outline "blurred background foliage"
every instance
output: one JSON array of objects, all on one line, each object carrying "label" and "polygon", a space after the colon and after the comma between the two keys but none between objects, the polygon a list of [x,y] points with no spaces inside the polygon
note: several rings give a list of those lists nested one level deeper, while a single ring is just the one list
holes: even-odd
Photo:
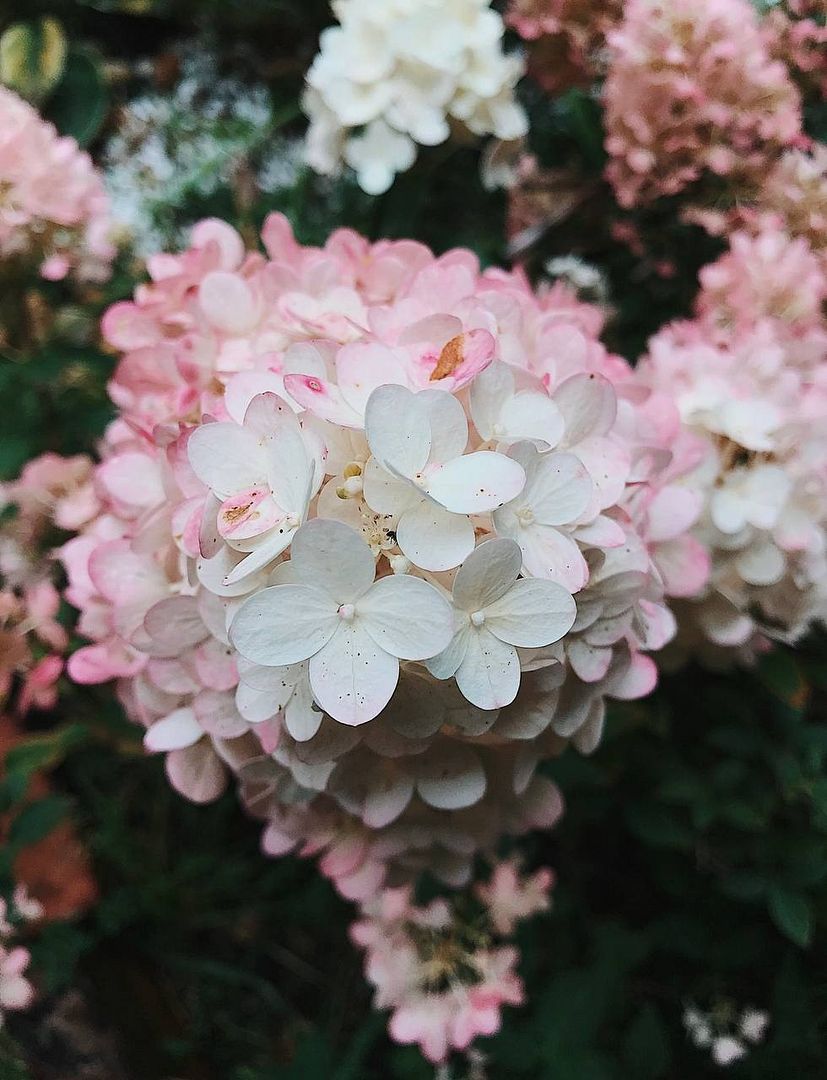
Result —
[{"label": "blurred background foliage", "polygon": [[[524,845],[529,866],[549,864],[560,873],[552,912],[531,922],[520,938],[529,1005],[507,1013],[502,1034],[481,1044],[489,1077],[565,1080],[684,1080],[717,1074],[706,1053],[691,1046],[680,1020],[688,1003],[723,1013],[750,1003],[772,1014],[768,1040],[730,1070],[734,1078],[824,1077],[827,1004],[824,928],[827,921],[827,648],[816,640],[796,655],[778,651],[752,673],[686,671],[666,678],[654,698],[613,710],[604,746],[593,760],[568,752],[549,769],[567,797],[563,826]],[[42,1000],[30,1013],[11,1016],[0,1046],[1,1080],[417,1080],[434,1074],[414,1050],[390,1044],[345,931],[353,914],[308,862],[260,856],[257,825],[244,818],[231,794],[209,807],[191,807],[168,788],[160,759],[145,758],[138,737],[106,692],[67,686],[59,717],[35,716],[32,730],[7,754],[0,792],[6,841],[0,856],[0,877],[8,887],[24,854],[71,821],[74,839],[92,860],[64,867],[63,890],[88,878],[99,899],[85,915],[52,922],[30,941]],[[18,274],[0,285],[17,334],[0,347],[0,396],[4,402],[0,478],[13,476],[25,460],[45,450],[90,451],[111,414],[104,386],[114,358],[101,349],[95,320],[108,303],[131,294],[147,251],[178,243],[193,220],[215,213],[236,223],[251,243],[266,212],[282,210],[304,243],[322,243],[333,228],[350,225],[371,237],[415,237],[441,251],[460,244],[474,249],[485,264],[506,261],[505,197],[482,186],[479,148],[455,144],[427,151],[384,197],[369,199],[349,179],[319,180],[300,163],[300,84],[329,16],[326,0],[5,0],[0,17],[0,80],[30,99],[104,167],[123,222],[122,252],[112,281],[80,290]],[[605,336],[611,346],[633,360],[657,326],[690,311],[699,269],[720,247],[662,203],[632,218],[645,244],[635,253],[612,237],[619,212],[604,188],[601,118],[596,100],[579,90],[552,100],[526,87],[534,151],[552,175],[550,226],[520,253],[532,274],[553,256],[574,253],[604,270],[611,313]],[[827,137],[825,115],[809,116],[811,134]],[[474,1063],[457,1066],[450,1075],[473,1077]]]}]

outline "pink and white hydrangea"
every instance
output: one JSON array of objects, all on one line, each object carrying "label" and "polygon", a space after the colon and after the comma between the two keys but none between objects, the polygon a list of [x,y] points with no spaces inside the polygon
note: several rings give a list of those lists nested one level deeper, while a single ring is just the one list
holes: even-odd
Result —
[{"label": "pink and white hydrangea", "polygon": [[703,448],[695,467],[684,479],[703,493],[704,511],[693,532],[711,554],[711,574],[706,585],[677,611],[683,643],[719,660],[737,649],[746,658],[772,640],[795,641],[827,616],[827,439],[827,321],[823,315],[827,283],[820,263],[801,239],[793,240],[769,225],[757,236],[735,234],[730,251],[702,272],[697,319],[669,326],[654,337],[640,371],[647,383],[673,393],[685,424]]},{"label": "pink and white hydrangea", "polygon": [[109,388],[120,413],[107,432],[93,486],[101,508],[63,549],[71,601],[81,608],[80,629],[91,641],[70,658],[69,673],[81,683],[116,679],[128,714],[145,728],[147,749],[165,753],[171,783],[197,802],[216,797],[233,774],[247,808],[267,822],[267,850],[340,851],[344,837],[359,836],[354,862],[321,855],[338,885],[352,894],[369,881],[408,881],[426,864],[447,884],[467,882],[475,853],[490,849],[500,837],[551,825],[560,813],[559,794],[535,770],[570,739],[586,753],[600,741],[607,697],[641,697],[655,684],[650,651],[661,649],[675,631],[667,594],[684,595],[707,571],[704,553],[687,538],[702,501],[683,477],[695,463],[683,450],[678,413],[668,396],[647,386],[599,341],[600,314],[559,285],[534,292],[520,272],[481,271],[472,253],[454,250],[438,258],[416,242],[367,242],[352,232],[336,232],[322,249],[298,246],[283,217],[271,216],[262,229],[266,254],[247,251],[232,227],[214,219],[198,224],[187,252],[150,259],[150,281],[105,315],[104,334],[123,354]]}]

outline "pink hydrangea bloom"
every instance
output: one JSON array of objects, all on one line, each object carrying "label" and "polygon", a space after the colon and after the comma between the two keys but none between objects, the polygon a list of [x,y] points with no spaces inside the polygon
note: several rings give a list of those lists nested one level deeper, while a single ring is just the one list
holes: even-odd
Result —
[{"label": "pink hydrangea bloom", "polygon": [[827,278],[804,242],[770,229],[756,236],[735,234],[730,251],[702,272],[697,319],[669,326],[656,335],[639,370],[651,387],[668,388],[675,397],[686,425],[705,448],[695,468],[684,480],[704,492],[704,509],[693,535],[711,552],[711,575],[707,585],[678,614],[682,642],[719,661],[737,649],[747,658],[770,639],[794,641],[827,616],[827,430],[827,329],[823,311]]},{"label": "pink hydrangea bloom", "polygon": [[366,951],[365,974],[375,988],[375,1007],[390,1010],[389,1033],[396,1042],[418,1044],[427,1059],[436,1064],[444,1062],[452,1051],[466,1051],[478,1035],[492,1035],[500,1029],[502,1005],[520,1005],[523,1000],[523,984],[515,969],[520,955],[514,947],[495,943],[495,937],[507,937],[519,921],[549,905],[547,894],[553,878],[549,870],[540,871],[527,882],[521,881],[512,863],[506,870],[496,866],[490,887],[477,889],[484,906],[481,919],[467,925],[447,901],[440,898],[423,907],[414,905],[410,888],[385,889],[363,905],[361,918],[350,928],[353,941]]},{"label": "pink hydrangea bloom", "polygon": [[766,15],[762,29],[771,53],[789,67],[805,90],[827,97],[827,26],[825,22],[825,6],[823,0],[783,0],[772,6]]},{"label": "pink hydrangea bloom", "polygon": [[107,432],[93,486],[101,508],[62,549],[70,601],[81,609],[79,630],[91,641],[68,661],[71,676],[84,684],[115,679],[128,714],[146,729],[146,749],[167,755],[169,781],[196,802],[216,797],[233,774],[245,805],[266,822],[265,850],[314,854],[345,896],[364,896],[386,881],[408,881],[427,865],[448,885],[468,881],[475,852],[491,849],[500,837],[551,826],[562,811],[558,792],[535,769],[571,738],[584,753],[598,745],[607,698],[636,698],[651,690],[657,674],[651,657],[675,632],[667,596],[686,596],[707,573],[706,555],[688,535],[702,501],[680,478],[695,463],[682,452],[679,414],[668,395],[647,386],[599,341],[602,314],[559,284],[533,291],[522,274],[480,269],[472,253],[454,250],[440,257],[411,241],[369,243],[350,231],[335,232],[322,249],[299,246],[282,217],[271,216],[262,230],[265,252],[248,252],[232,227],[214,219],[198,224],[188,251],[150,259],[150,282],[105,315],[104,334],[123,354],[109,388],[120,414]]},{"label": "pink hydrangea bloom", "polygon": [[100,177],[87,154],[80,151],[74,139],[58,135],[53,125],[43,120],[35,109],[7,88],[0,87],[0,189],[4,190],[0,210],[0,259],[21,258],[39,263],[42,275],[49,280],[60,280],[71,270],[86,280],[104,280],[108,275],[114,251],[111,241],[108,200]]},{"label": "pink hydrangea bloom", "polygon": [[611,158],[606,172],[620,203],[627,208],[660,196],[676,195],[709,172],[733,183],[760,177],[780,151],[800,140],[800,97],[783,63],[771,58],[753,6],[746,0],[700,0],[691,4],[664,3],[660,0],[632,0],[624,6],[623,24],[609,33],[610,63],[605,89],[606,147]]},{"label": "pink hydrangea bloom", "polygon": [[4,704],[11,694],[16,678],[21,682],[13,705],[19,716],[33,708],[50,709],[57,701],[57,682],[64,669],[63,657],[68,647],[68,634],[58,618],[61,597],[53,581],[55,566],[52,553],[46,550],[54,529],[74,530],[86,524],[99,513],[100,506],[92,484],[93,462],[82,454],[69,459],[49,452],[27,463],[18,479],[0,487],[0,504],[12,511],[0,531],[0,699]]}]

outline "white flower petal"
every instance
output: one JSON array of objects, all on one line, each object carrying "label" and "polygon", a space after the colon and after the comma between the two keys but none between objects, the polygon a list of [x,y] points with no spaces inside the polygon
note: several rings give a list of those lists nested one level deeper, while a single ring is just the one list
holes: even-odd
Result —
[{"label": "white flower petal", "polygon": [[475,536],[472,522],[465,515],[452,514],[424,498],[418,505],[406,510],[399,520],[396,532],[398,545],[404,554],[417,566],[425,570],[438,571],[451,569],[460,564],[473,549]]},{"label": "white flower petal", "polygon": [[566,534],[549,526],[534,524],[525,528],[518,528],[513,534],[523,553],[523,565],[526,572],[534,577],[556,582],[572,593],[579,591],[589,579],[588,566],[577,544]]},{"label": "white flower petal", "polygon": [[511,455],[525,467],[528,481],[518,503],[528,507],[537,521],[545,525],[556,526],[576,521],[589,505],[593,492],[593,484],[585,467],[576,455],[568,453],[553,453],[541,455],[532,444],[520,443],[512,449]]},{"label": "white flower petal", "polygon": [[309,499],[313,476],[313,467],[295,411],[283,400],[271,392],[255,396],[245,413],[245,425],[257,434],[265,461],[270,489],[282,510],[304,516]]},{"label": "white flower petal", "polygon": [[322,649],[312,657],[309,670],[311,687],[318,704],[333,718],[343,724],[354,726],[367,722],[377,716],[389,701],[397,684],[399,673],[399,661],[379,647],[358,621],[348,623],[341,621],[334,635]]},{"label": "white flower petal", "polygon": [[520,679],[520,666],[516,648],[499,640],[484,627],[468,631],[465,654],[455,676],[460,690],[469,701],[480,708],[489,710],[500,708],[511,703],[517,695]]},{"label": "white flower petal", "polygon": [[321,725],[324,715],[320,708],[315,706],[308,678],[305,672],[299,681],[293,694],[287,704],[284,711],[284,724],[289,734],[298,742],[305,742],[315,737]]},{"label": "white flower petal", "polygon": [[286,550],[297,533],[296,529],[280,525],[263,537],[260,542],[251,550],[249,554],[229,570],[224,579],[224,585],[232,586],[244,581],[252,574],[263,569]]},{"label": "white flower petal", "polygon": [[154,752],[163,752],[190,747],[205,735],[191,708],[179,708],[162,719],[155,722],[147,731],[144,738],[144,745],[147,750]]},{"label": "white flower petal", "polygon": [[426,407],[413,392],[401,386],[385,385],[378,388],[370,395],[365,412],[365,433],[372,453],[381,464],[394,470],[403,476],[412,477],[425,466],[431,447],[431,434]]},{"label": "white flower petal", "polygon": [[486,541],[477,547],[467,558],[457,572],[453,586],[453,602],[459,608],[470,613],[485,608],[506,593],[516,581],[522,564],[522,554],[518,545],[512,540],[500,538]]},{"label": "white flower petal", "polygon": [[255,663],[270,666],[284,666],[308,659],[326,644],[336,632],[340,622],[335,601],[316,589],[301,584],[274,586],[260,591],[246,600],[237,611],[230,628],[231,641],[242,656]]},{"label": "white flower petal", "polygon": [[490,451],[479,451],[452,460],[428,476],[426,489],[429,495],[452,513],[459,514],[475,514],[494,510],[519,495],[525,484],[525,474],[521,465],[516,461],[502,454]]},{"label": "white flower petal", "polygon": [[514,376],[510,366],[500,361],[495,361],[479,374],[471,385],[469,401],[471,418],[481,438],[486,441],[494,438],[495,428],[499,421],[503,403],[514,395],[515,385]]},{"label": "white flower petal", "polygon": [[338,605],[353,602],[369,588],[375,578],[375,560],[367,544],[355,530],[339,521],[316,518],[303,526],[294,537],[291,553],[294,572],[300,581],[329,594]]},{"label": "white flower petal", "polygon": [[363,492],[364,498],[370,508],[380,514],[394,516],[402,514],[410,507],[422,500],[423,496],[413,484],[390,473],[381,466],[375,458],[370,458],[363,472]]},{"label": "white flower petal", "polygon": [[414,789],[413,777],[397,768],[386,768],[384,772],[376,777],[365,798],[362,811],[362,820],[369,828],[378,829],[383,828],[398,818],[411,800]]},{"label": "white flower petal", "polygon": [[417,790],[421,798],[432,807],[444,810],[455,810],[474,805],[484,796],[486,788],[485,774],[478,756],[474,750],[459,743],[443,742],[423,755],[418,769]]},{"label": "white flower petal", "polygon": [[265,478],[262,456],[258,441],[254,434],[234,423],[206,423],[195,430],[188,441],[187,448],[190,463],[197,477],[208,487],[223,499],[234,493],[262,482]]},{"label": "white flower petal", "polygon": [[556,404],[544,393],[530,390],[521,392],[505,400],[502,405],[496,429],[496,438],[502,442],[512,442],[520,440],[535,440],[549,447],[555,447],[564,433],[564,420]]},{"label": "white flower petal", "polygon": [[453,635],[453,615],[449,604],[433,585],[409,575],[394,575],[377,580],[356,604],[356,618],[381,648],[400,659],[421,660],[434,656],[448,645]]},{"label": "white flower petal", "polygon": [[535,579],[518,579],[507,593],[485,609],[485,626],[499,639],[515,646],[530,648],[539,648],[560,640],[572,627],[576,614],[576,605],[573,597],[567,590],[554,582]]},{"label": "white flower petal", "polygon": [[554,393],[553,398],[565,421],[565,444],[572,447],[588,437],[605,435],[613,426],[617,413],[617,398],[613,387],[602,375],[584,372],[572,376],[561,384]]},{"label": "white flower petal", "polygon": [[442,680],[449,679],[455,675],[465,656],[467,649],[469,633],[474,632],[467,619],[445,649],[438,655],[429,660],[426,664],[427,669],[436,678]]},{"label": "white flower petal", "polygon": [[468,441],[468,426],[463,407],[455,395],[435,389],[421,391],[417,396],[417,401],[424,406],[430,424],[431,440],[429,460],[435,462],[446,462],[463,454]]}]

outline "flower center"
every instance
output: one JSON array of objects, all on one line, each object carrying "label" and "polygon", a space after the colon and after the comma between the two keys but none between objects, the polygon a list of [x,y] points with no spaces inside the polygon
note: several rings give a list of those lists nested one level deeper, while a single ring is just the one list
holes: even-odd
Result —
[{"label": "flower center", "polygon": [[521,526],[526,527],[534,523],[535,517],[533,509],[528,506],[524,506],[518,511],[517,516],[519,522]]},{"label": "flower center", "polygon": [[484,610],[478,610],[473,612],[470,617],[472,625],[478,628],[484,624],[485,620],[485,614]]},{"label": "flower center", "polygon": [[338,612],[339,617],[344,621],[349,623],[353,621],[355,614],[355,608],[353,604],[344,604],[339,607]]}]

